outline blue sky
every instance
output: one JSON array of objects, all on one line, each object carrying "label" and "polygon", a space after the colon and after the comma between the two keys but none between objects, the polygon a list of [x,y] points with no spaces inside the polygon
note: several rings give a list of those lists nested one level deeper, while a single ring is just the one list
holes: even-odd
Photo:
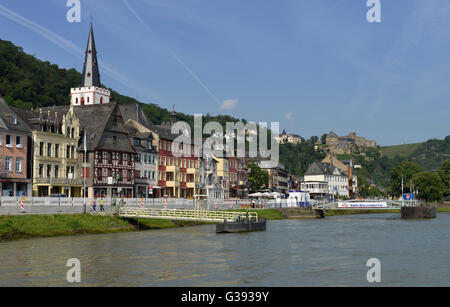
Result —
[{"label": "blue sky", "polygon": [[26,52],[66,68],[81,70],[91,15],[94,19],[95,36],[103,83],[126,95],[169,108],[175,103],[177,110],[185,113],[226,114],[254,121],[280,121],[280,128],[307,138],[332,131],[345,136],[352,131],[386,145],[418,142],[433,138],[443,138],[450,133],[450,0],[381,0],[381,23],[369,23],[366,19],[366,0],[90,0],[81,0],[82,23],[69,23],[66,19],[66,0],[0,0],[0,37],[24,48]]}]

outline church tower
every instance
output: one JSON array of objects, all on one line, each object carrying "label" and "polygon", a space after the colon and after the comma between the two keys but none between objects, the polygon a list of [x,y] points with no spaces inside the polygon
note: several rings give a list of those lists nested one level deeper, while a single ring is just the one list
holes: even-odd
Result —
[{"label": "church tower", "polygon": [[101,87],[99,70],[97,58],[97,54],[94,37],[93,26],[91,23],[88,41],[85,56],[82,78],[82,82],[80,87],[71,89],[71,106],[80,106],[102,104],[106,104],[110,102],[110,91]]}]

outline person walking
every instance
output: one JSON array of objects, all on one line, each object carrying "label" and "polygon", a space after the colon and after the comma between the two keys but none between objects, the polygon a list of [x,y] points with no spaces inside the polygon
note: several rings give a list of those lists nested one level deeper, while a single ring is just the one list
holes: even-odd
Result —
[{"label": "person walking", "polygon": [[96,208],[97,202],[96,204],[96,199],[94,196],[93,203],[93,211],[96,212]]},{"label": "person walking", "polygon": [[105,198],[101,197],[100,204],[100,211],[103,212],[104,212],[104,199]]},{"label": "person walking", "polygon": [[116,197],[114,194],[112,197],[111,208],[111,212],[115,212],[116,208]]}]

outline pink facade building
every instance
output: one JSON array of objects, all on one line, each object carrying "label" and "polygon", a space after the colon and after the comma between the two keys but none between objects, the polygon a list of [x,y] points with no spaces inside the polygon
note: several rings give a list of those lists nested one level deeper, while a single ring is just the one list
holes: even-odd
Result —
[{"label": "pink facade building", "polygon": [[7,104],[1,97],[0,100],[0,196],[31,196],[32,189],[30,160],[31,146],[30,128]]}]

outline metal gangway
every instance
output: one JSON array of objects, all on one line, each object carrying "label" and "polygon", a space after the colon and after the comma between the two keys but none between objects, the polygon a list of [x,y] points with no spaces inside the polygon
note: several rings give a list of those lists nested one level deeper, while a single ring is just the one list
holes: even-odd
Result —
[{"label": "metal gangway", "polygon": [[142,218],[149,219],[172,220],[186,221],[203,222],[212,222],[216,223],[218,222],[242,220],[246,218],[248,213],[248,218],[258,220],[258,214],[254,212],[220,211],[212,210],[188,210],[168,209],[148,208],[126,207],[119,208],[119,216],[127,218]]}]

